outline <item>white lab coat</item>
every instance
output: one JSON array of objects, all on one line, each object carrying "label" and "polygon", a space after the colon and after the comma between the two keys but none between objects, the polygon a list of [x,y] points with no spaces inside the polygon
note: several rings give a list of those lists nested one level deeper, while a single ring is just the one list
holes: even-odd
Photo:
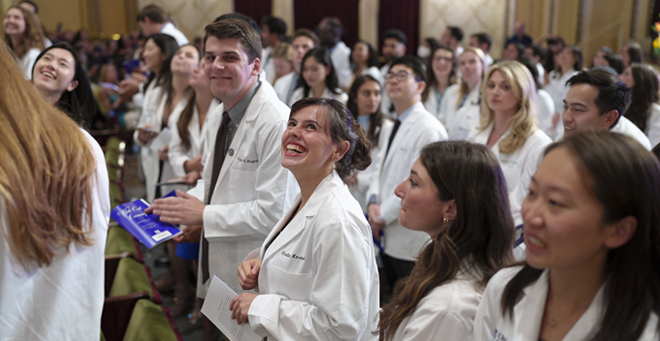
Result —
[{"label": "white lab coat", "polygon": [[169,150],[168,155],[170,164],[176,177],[182,177],[186,175],[184,167],[184,163],[203,154],[203,147],[204,139],[207,135],[205,131],[212,116],[216,115],[220,102],[218,99],[213,99],[210,104],[205,119],[200,129],[199,114],[197,105],[194,105],[193,116],[187,128],[189,134],[191,145],[188,150],[182,145],[177,126],[182,111],[178,111],[171,115],[168,126],[172,131],[173,135],[169,145]]},{"label": "white lab coat", "polygon": [[20,58],[18,60],[18,64],[22,72],[25,79],[30,81],[33,77],[32,73],[33,67],[36,62],[38,56],[41,52],[41,50],[37,48],[31,48]]},{"label": "white lab coat", "polygon": [[189,42],[185,35],[179,30],[170,22],[166,22],[162,27],[159,33],[167,34],[168,35],[172,36],[176,40],[179,47],[188,44]]},{"label": "white lab coat", "polygon": [[[430,87],[426,101],[424,101],[424,105],[427,111],[429,111],[433,116],[438,117],[438,116],[440,112],[440,108],[436,100],[436,91],[437,87],[438,86],[434,85]],[[445,93],[448,88],[449,87],[445,88]],[[444,103],[445,99],[443,96],[443,101]]]},{"label": "white lab coat", "polygon": [[[162,86],[155,86],[156,81],[154,79],[150,84],[144,96],[144,100],[141,113],[138,124],[138,129],[149,126],[152,132],[160,132],[162,126],[163,114],[167,97]],[[141,148],[140,160],[145,179],[145,185],[147,200],[150,204],[154,202],[156,189],[155,185],[158,181],[159,169],[159,161],[158,153],[149,147],[153,140],[151,140],[146,144],[142,143],[138,137],[137,129],[134,133],[134,140]],[[174,116],[178,117],[187,104],[187,97],[184,97],[173,109],[167,124],[176,126],[171,117]],[[167,181],[176,177],[170,164],[167,160],[163,165],[160,181]],[[161,186],[161,194],[165,195],[173,189],[185,189],[185,186]]]},{"label": "white lab coat", "polygon": [[[93,137],[81,129],[81,134],[85,135],[88,146],[78,146],[82,148],[89,148],[89,152],[93,155],[96,168],[92,177],[92,221],[88,221],[84,215],[85,229],[94,245],[86,246],[73,242],[66,247],[60,246],[53,248],[55,254],[50,265],[37,268],[36,263],[28,263],[33,267],[27,272],[18,262],[10,248],[9,242],[5,237],[10,230],[20,228],[16,226],[11,226],[5,211],[5,196],[0,193],[0,225],[4,231],[0,235],[0,340],[88,340],[98,336],[100,332],[100,324],[104,300],[104,255],[110,211],[109,183],[107,170],[102,149]],[[74,164],[69,167],[79,168]]]},{"label": "white lab coat", "polygon": [[[499,143],[511,133],[510,127],[490,149],[497,159],[499,163],[506,181],[510,203],[510,207],[516,226],[522,223],[520,212],[521,206],[531,182],[531,178],[535,173],[541,163],[545,148],[553,141],[544,133],[539,128],[530,136],[521,148],[510,154],[501,154],[499,150]],[[471,131],[468,141],[486,145],[493,128],[492,122],[484,131],[475,128]]]},{"label": "white lab coat", "polygon": [[473,332],[473,323],[482,294],[476,279],[469,273],[461,272],[457,274],[456,278],[435,288],[418,302],[412,314],[403,320],[396,331],[392,341],[439,340],[472,340]]},{"label": "white lab coat", "polygon": [[351,196],[348,189],[336,172],[332,172],[321,181],[306,203],[282,231],[283,226],[302,200],[298,195],[292,208],[274,227],[260,250],[261,266],[258,281],[260,294],[253,301],[248,312],[250,327],[254,332],[271,340],[377,340],[372,332],[377,330],[376,319],[379,309],[379,284],[377,267],[373,253],[371,229],[358,204]]},{"label": "white lab coat", "polygon": [[[524,288],[520,300],[514,307],[513,319],[503,316],[501,309],[501,300],[505,287],[514,276],[521,270],[522,265],[501,270],[491,278],[484,292],[474,323],[474,341],[497,341],[501,340],[522,341],[539,341],[539,334],[548,291],[549,273],[547,268],[537,281]],[[601,318],[600,313],[605,310],[604,293],[605,284],[603,284],[588,308],[563,339],[563,341],[575,341],[590,340],[593,336]],[[643,341],[660,340],[660,335],[655,329],[658,322],[657,314],[652,314],[649,319],[642,335],[638,340]]]},{"label": "white lab coat", "polygon": [[[340,94],[336,94],[332,92],[326,87],[323,92],[321,98],[327,98],[334,99],[346,105],[348,99],[348,95],[340,89],[336,89]],[[300,87],[293,92],[291,99],[291,105],[304,98],[304,88]],[[312,91],[310,88],[309,95],[311,95],[306,98],[312,97]]]},{"label": "white lab coat", "polygon": [[656,103],[652,103],[652,110],[650,115],[647,121],[647,124],[645,132],[649,140],[652,147],[656,146],[660,141],[660,104]]},{"label": "white lab coat", "polygon": [[286,101],[289,89],[294,79],[297,79],[297,75],[295,71],[291,71],[291,72],[281,77],[276,80],[273,86],[277,95],[280,100],[290,107],[292,104],[291,102],[287,103]]},{"label": "white lab coat", "polygon": [[[537,89],[537,117],[539,124],[539,128],[549,136],[555,134],[556,130],[552,128],[552,118],[556,109],[554,105],[554,101],[548,92],[543,89]],[[558,110],[562,112],[562,109]]]},{"label": "white lab coat", "polygon": [[468,102],[466,102],[455,114],[448,132],[449,136],[449,140],[467,140],[469,133],[480,125],[481,112],[481,108],[478,103]]},{"label": "white lab coat", "polygon": [[[439,114],[436,116],[445,127],[451,127],[458,111],[467,106],[474,106],[479,107],[479,101],[481,82],[469,93],[462,107],[460,108],[457,107],[461,100],[460,94],[461,82],[450,86],[445,91]],[[449,128],[450,135],[452,129]]]},{"label": "white lab coat", "polygon": [[[640,130],[637,126],[624,116],[621,116],[615,127],[611,128],[609,132],[614,132],[629,136],[636,140],[643,146],[647,149],[651,151],[652,146],[648,138],[645,133]],[[562,128],[558,133],[558,135],[555,141],[559,141],[563,139],[564,131]]]},{"label": "white lab coat", "polygon": [[[260,246],[273,227],[291,205],[299,190],[293,175],[281,166],[281,139],[289,117],[289,108],[280,101],[269,83],[262,81],[260,87],[250,102],[233,138],[219,174],[210,204],[205,207],[203,214],[204,236],[209,243],[208,257],[210,275],[216,274],[235,290],[241,290],[235,272],[246,254]],[[216,138],[222,119],[223,107],[222,103],[209,122],[204,141],[206,151],[202,160],[204,167],[202,178],[191,192],[200,193],[203,187],[204,199],[208,196],[211,181]],[[198,273],[198,297],[205,297],[208,283],[203,284],[201,267]]]},{"label": "white lab coat", "polygon": [[[377,202],[380,206],[381,214],[378,218],[386,224],[383,231],[385,237],[384,244],[384,250],[387,255],[400,260],[413,261],[429,238],[427,233],[409,230],[401,226],[398,220],[399,213],[401,206],[401,199],[394,194],[395,188],[409,176],[411,168],[418,157],[422,147],[429,143],[447,139],[447,134],[443,125],[425,109],[421,102],[417,102],[408,116],[401,124],[394,138],[389,152],[383,162],[377,180],[373,182],[367,193],[367,200],[374,194],[377,198]],[[386,140],[389,141],[389,133]]]},{"label": "white lab coat", "polygon": [[263,64],[262,68],[266,74],[266,79],[269,83],[273,84],[275,80],[276,76],[275,66],[274,61],[272,57],[273,49],[272,47],[267,47],[263,49],[262,56],[263,56],[261,60]]},{"label": "white lab coat", "polygon": [[336,72],[338,79],[340,87],[350,87],[351,77],[352,74],[350,64],[350,60],[351,50],[344,42],[340,41],[332,48],[330,56],[331,60]]},{"label": "white lab coat", "polygon": [[[370,152],[372,159],[370,166],[366,169],[357,173],[357,184],[349,187],[350,192],[358,202],[365,213],[367,212],[367,206],[368,202],[366,197],[369,187],[375,182],[376,182],[382,165],[386,147],[393,127],[393,123],[391,120],[384,118],[380,130],[378,145],[372,147]],[[365,135],[369,127],[364,127],[365,131]]]}]

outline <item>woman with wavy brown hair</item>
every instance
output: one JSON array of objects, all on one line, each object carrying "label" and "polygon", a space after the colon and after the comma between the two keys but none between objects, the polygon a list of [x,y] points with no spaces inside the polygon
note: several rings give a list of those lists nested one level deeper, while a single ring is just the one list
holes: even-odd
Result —
[{"label": "woman with wavy brown hair", "polygon": [[483,291],[490,278],[500,269],[513,261],[512,253],[514,233],[512,217],[509,211],[506,184],[497,160],[486,146],[456,141],[445,141],[429,144],[423,148],[407,179],[396,188],[395,194],[402,199],[399,221],[405,228],[428,233],[432,239],[419,256],[410,276],[397,283],[392,301],[381,310],[379,325],[379,339],[387,341],[444,339],[449,340],[472,340],[473,321]]},{"label": "woman with wavy brown hair", "polygon": [[47,335],[49,339],[66,340],[81,340],[100,335],[100,321],[104,295],[104,252],[110,209],[108,179],[102,150],[89,134],[80,129],[73,120],[44,100],[33,85],[22,80],[22,75],[4,43],[0,42],[0,79],[13,85],[0,87],[0,198],[0,287],[0,339],[42,339]]},{"label": "woman with wavy brown hair", "polygon": [[36,61],[39,54],[45,47],[45,37],[39,20],[37,16],[18,6],[11,6],[6,12],[3,20],[4,40],[18,58],[18,62],[25,79],[31,79],[33,66]]},{"label": "woman with wavy brown hair", "polygon": [[658,72],[650,65],[638,63],[632,63],[619,75],[619,79],[625,83],[631,91],[631,103],[627,110],[625,116],[647,135],[653,147],[660,142],[660,85]]}]

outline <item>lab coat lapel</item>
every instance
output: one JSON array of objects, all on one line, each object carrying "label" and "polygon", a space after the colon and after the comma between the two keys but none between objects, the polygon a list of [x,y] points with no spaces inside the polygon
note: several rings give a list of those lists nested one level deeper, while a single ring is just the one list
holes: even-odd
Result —
[{"label": "lab coat lapel", "polygon": [[[262,246],[262,264],[269,258],[278,253],[281,248],[286,245],[299,234],[303,232],[308,222],[313,219],[326,199],[336,187],[343,185],[343,182],[336,172],[331,173],[322,180],[314,191],[305,205],[289,224],[273,242],[265,252]],[[271,232],[263,245],[267,245],[277,234],[282,228],[291,215],[293,211],[301,201],[299,194],[294,204],[287,214],[279,221],[276,227]]]},{"label": "lab coat lapel", "polygon": [[600,320],[603,315],[605,306],[603,301],[604,297],[604,291],[605,283],[603,283],[587,310],[585,312],[576,323],[565,337],[563,341],[577,341],[590,339],[594,330],[594,326],[600,325]]},{"label": "lab coat lapel", "polygon": [[513,334],[516,337],[511,341],[526,340],[537,340],[539,335],[544,309],[547,297],[548,285],[548,270],[546,269],[534,284],[527,286],[523,291],[525,296],[522,299],[520,303],[516,305],[514,309],[515,322],[515,330]]},{"label": "lab coat lapel", "polygon": [[395,149],[402,144],[404,140],[411,137],[415,132],[412,130],[415,125],[415,121],[419,118],[420,111],[419,110],[418,105],[422,105],[421,102],[417,102],[408,116],[401,124],[393,140],[386,158],[381,168],[381,172],[385,169],[389,168],[391,163],[394,158],[395,153]]},{"label": "lab coat lapel", "polygon": [[[228,150],[233,150],[233,154],[236,154],[242,143],[247,129],[247,123],[255,120],[266,101],[264,98],[265,91],[260,88],[256,93],[250,102],[247,108],[243,118],[239,123],[235,134]],[[214,192],[221,190],[219,187],[223,183],[223,179],[236,159],[228,153],[225,158],[220,171]]]}]

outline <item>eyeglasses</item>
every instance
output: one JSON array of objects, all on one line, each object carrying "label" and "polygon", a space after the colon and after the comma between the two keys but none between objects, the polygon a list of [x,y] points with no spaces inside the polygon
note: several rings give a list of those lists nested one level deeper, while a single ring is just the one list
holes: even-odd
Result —
[{"label": "eyeglasses", "polygon": [[409,76],[412,76],[415,80],[415,81],[419,82],[422,81],[412,74],[412,73],[404,71],[401,71],[395,74],[390,72],[385,75],[385,79],[386,81],[390,81],[396,77],[396,81],[402,82],[406,80]]}]

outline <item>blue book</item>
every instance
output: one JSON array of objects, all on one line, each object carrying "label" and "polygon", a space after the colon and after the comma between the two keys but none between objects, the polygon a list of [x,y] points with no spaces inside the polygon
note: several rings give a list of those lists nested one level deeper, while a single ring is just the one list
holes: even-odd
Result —
[{"label": "blue book", "polygon": [[[140,199],[132,202],[119,205],[112,210],[111,217],[121,226],[146,246],[150,249],[157,245],[173,238],[183,233],[179,228],[172,224],[159,221],[160,217],[154,214],[145,214],[144,210],[150,206],[145,200]],[[175,196],[174,191],[163,197]]]}]

